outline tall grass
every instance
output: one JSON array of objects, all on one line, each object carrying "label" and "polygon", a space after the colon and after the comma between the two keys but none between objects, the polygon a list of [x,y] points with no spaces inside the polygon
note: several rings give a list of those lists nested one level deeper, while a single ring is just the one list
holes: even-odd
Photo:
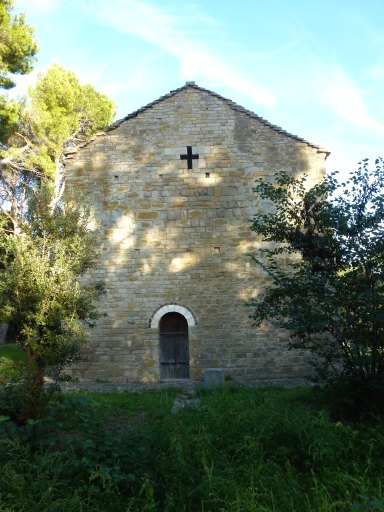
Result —
[{"label": "tall grass", "polygon": [[7,343],[3,345],[0,345],[0,358],[3,358],[12,361],[17,362],[22,361],[22,362],[26,360],[26,355],[20,347],[14,343]]},{"label": "tall grass", "polygon": [[174,392],[160,392],[105,395],[78,395],[59,397],[51,406],[47,417],[42,421],[14,431],[3,422],[3,433],[0,445],[0,512],[67,512],[71,511],[118,512],[222,512],[343,512],[358,510],[367,512],[383,510],[384,440],[382,434],[383,421],[368,425],[352,425],[331,422],[326,411],[319,407],[314,390],[244,389],[224,389],[202,395],[200,407],[196,409],[184,409],[175,414],[171,414]]}]

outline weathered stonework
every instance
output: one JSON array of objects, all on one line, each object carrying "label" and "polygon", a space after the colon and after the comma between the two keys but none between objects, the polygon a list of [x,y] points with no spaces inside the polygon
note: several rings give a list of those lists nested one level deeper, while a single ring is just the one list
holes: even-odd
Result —
[{"label": "weathered stonework", "polygon": [[[67,186],[91,193],[100,230],[101,261],[96,275],[105,281],[107,292],[100,305],[100,311],[107,314],[91,332],[91,341],[82,361],[73,371],[80,378],[151,382],[159,379],[159,322],[166,311],[178,312],[188,320],[190,379],[201,379],[205,368],[223,367],[227,376],[237,380],[275,381],[305,377],[308,373],[308,356],[297,351],[288,351],[286,333],[268,326],[253,327],[245,303],[246,299],[259,293],[268,282],[267,275],[252,263],[247,253],[257,253],[263,245],[250,230],[250,220],[257,209],[265,208],[265,204],[256,202],[252,188],[257,177],[268,179],[277,171],[284,170],[297,174],[309,172],[315,182],[323,174],[326,151],[284,131],[224,98],[190,83],[119,121],[82,148],[66,164]],[[191,146],[198,156],[190,170],[180,155],[185,154],[187,146]]]}]

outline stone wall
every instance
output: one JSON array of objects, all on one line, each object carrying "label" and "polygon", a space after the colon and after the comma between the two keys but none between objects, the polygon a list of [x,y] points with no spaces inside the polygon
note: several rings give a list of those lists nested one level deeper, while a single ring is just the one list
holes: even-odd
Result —
[{"label": "stone wall", "polygon": [[[107,314],[91,332],[91,341],[74,373],[83,378],[150,382],[159,379],[159,336],[157,323],[151,321],[162,306],[179,306],[190,313],[194,325],[189,326],[191,379],[200,379],[205,367],[223,367],[228,378],[257,381],[301,378],[308,374],[307,356],[297,351],[288,351],[286,334],[269,326],[253,327],[245,301],[261,292],[267,281],[267,275],[253,264],[247,253],[257,254],[262,244],[250,230],[250,220],[257,209],[267,206],[256,202],[252,187],[257,176],[267,179],[276,171],[285,170],[297,174],[310,171],[315,181],[323,174],[325,152],[297,138],[282,133],[260,120],[234,108],[230,102],[197,87],[184,87],[106,132],[84,147],[66,164],[67,186],[91,193],[100,230],[101,261],[96,275],[105,281],[107,292],[100,305],[100,311]],[[192,146],[199,159],[193,161],[193,170],[179,156],[186,153],[186,146]]]}]

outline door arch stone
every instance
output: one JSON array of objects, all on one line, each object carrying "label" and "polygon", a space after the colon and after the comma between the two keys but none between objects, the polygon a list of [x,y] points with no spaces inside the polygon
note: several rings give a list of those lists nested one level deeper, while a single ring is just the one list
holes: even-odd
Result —
[{"label": "door arch stone", "polygon": [[158,328],[160,320],[165,314],[171,312],[175,312],[179,313],[184,316],[187,322],[189,327],[195,326],[196,322],[195,318],[192,312],[185,307],[181,305],[177,304],[167,304],[162,306],[158,309],[155,312],[152,316],[149,323],[151,328]]}]

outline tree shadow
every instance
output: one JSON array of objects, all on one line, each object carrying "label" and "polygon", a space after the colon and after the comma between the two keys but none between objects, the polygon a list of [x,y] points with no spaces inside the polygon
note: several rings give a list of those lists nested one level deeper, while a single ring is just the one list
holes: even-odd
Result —
[{"label": "tree shadow", "polygon": [[[229,103],[212,94],[187,89],[158,103],[96,138],[66,164],[67,186],[86,191],[91,195],[100,234],[100,262],[95,276],[104,280],[107,292],[100,305],[100,311],[105,314],[91,333],[91,341],[82,361],[74,368],[74,374],[84,378],[136,381],[150,381],[159,379],[159,334],[157,328],[151,328],[150,319],[164,304],[179,304],[193,313],[197,323],[189,331],[191,379],[199,379],[206,367],[223,367],[228,377],[243,381],[274,381],[283,383],[292,379],[303,378],[308,374],[308,358],[305,354],[288,350],[287,333],[267,325],[255,328],[244,303],[247,299],[258,294],[268,283],[268,276],[251,262],[248,253],[258,255],[265,244],[250,231],[250,221],[257,209],[271,206],[262,201],[257,201],[252,189],[257,178],[271,179],[275,172],[284,170],[299,175],[310,171],[314,181],[323,176],[325,151],[243,112],[232,108]],[[193,168],[188,170],[186,161],[179,158],[190,145],[199,158],[193,161]]]}]

